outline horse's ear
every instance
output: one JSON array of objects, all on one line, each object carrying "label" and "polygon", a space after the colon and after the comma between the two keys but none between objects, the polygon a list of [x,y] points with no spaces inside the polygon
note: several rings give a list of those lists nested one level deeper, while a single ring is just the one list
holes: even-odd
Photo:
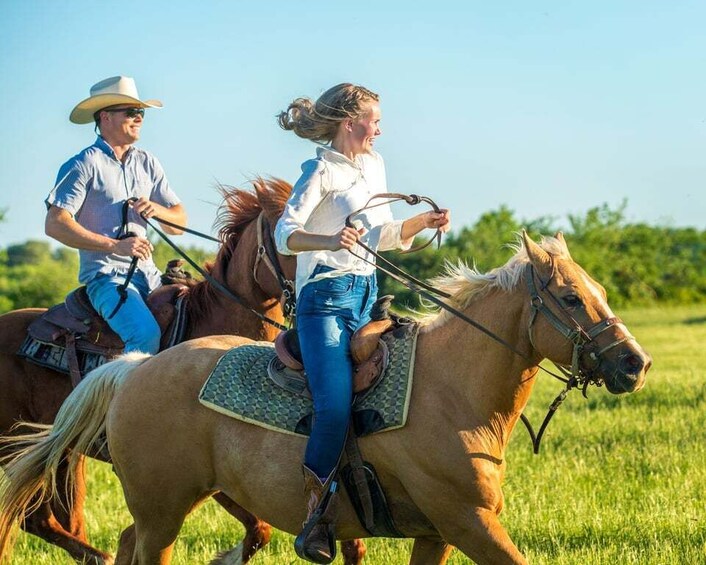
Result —
[{"label": "horse's ear", "polygon": [[538,269],[547,268],[551,268],[551,259],[550,255],[529,237],[525,230],[522,230],[522,236],[526,250],[531,263]]},{"label": "horse's ear", "polygon": [[571,257],[570,252],[569,254],[568,246],[562,232],[561,231],[557,231],[554,237],[561,243],[564,248],[566,257],[573,260]]}]

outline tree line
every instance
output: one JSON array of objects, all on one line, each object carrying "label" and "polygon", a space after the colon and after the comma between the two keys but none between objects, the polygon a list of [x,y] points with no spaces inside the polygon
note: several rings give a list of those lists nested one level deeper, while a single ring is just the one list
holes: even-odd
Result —
[{"label": "tree line", "polygon": [[[615,208],[604,205],[593,208],[581,215],[568,215],[568,225],[560,226],[556,218],[543,216],[532,220],[518,218],[506,205],[484,214],[472,225],[464,227],[447,236],[440,249],[430,246],[417,253],[406,255],[390,252],[384,254],[387,258],[417,278],[426,279],[441,273],[445,262],[464,261],[482,272],[503,264],[514,252],[509,244],[517,241],[517,233],[524,229],[537,240],[541,234],[552,235],[562,227],[573,257],[592,276],[605,287],[612,305],[618,307],[657,304],[680,304],[706,301],[706,231],[688,227],[674,227],[627,222],[625,213],[626,202]],[[76,251],[66,248],[52,249],[48,240],[31,241],[0,248],[0,313],[24,307],[47,307],[60,302],[68,291],[77,286],[78,256]],[[398,307],[418,308],[419,299],[399,283],[380,273],[380,294],[395,294]],[[155,240],[155,263],[162,269],[177,254],[165,243]],[[196,247],[190,247],[185,250],[200,265],[214,256]]]}]

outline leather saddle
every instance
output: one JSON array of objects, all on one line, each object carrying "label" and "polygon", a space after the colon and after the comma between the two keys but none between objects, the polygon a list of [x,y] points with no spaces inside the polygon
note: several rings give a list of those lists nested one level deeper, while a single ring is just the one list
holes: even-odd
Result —
[{"label": "leather saddle", "polygon": [[[377,300],[371,312],[371,321],[356,331],[351,338],[351,354],[354,366],[353,387],[355,394],[371,391],[379,381],[389,363],[389,354],[387,345],[381,338],[383,334],[409,324],[411,320],[397,316],[389,311],[394,296],[386,295]],[[268,374],[273,381],[280,386],[297,394],[311,398],[304,369],[297,330],[291,329],[279,334],[275,341],[275,349],[277,356],[268,364]]]},{"label": "leather saddle", "polygon": [[[51,307],[28,327],[28,337],[43,343],[67,349],[70,373],[75,385],[80,380],[81,375],[76,362],[77,351],[86,354],[97,354],[109,360],[123,352],[124,343],[93,307],[88,297],[85,286],[81,286],[67,294],[64,303]],[[185,301],[189,288],[196,282],[189,275],[180,269],[182,261],[170,261],[167,270],[161,279],[164,284],[149,295],[147,303],[162,331],[161,350],[178,343],[183,337],[186,327],[184,312]]]}]

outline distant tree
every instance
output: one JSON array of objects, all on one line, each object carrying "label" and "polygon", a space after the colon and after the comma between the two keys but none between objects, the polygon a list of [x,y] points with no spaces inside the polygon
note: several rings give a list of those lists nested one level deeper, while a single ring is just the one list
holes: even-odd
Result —
[{"label": "distant tree", "polygon": [[[604,203],[581,214],[568,215],[569,224],[565,234],[572,255],[606,290],[615,307],[656,303],[706,302],[706,232],[691,228],[678,228],[627,223],[625,216],[627,202],[613,208]],[[530,220],[518,220],[508,207],[502,206],[496,210],[485,212],[473,225],[464,227],[445,237],[440,249],[431,246],[418,253],[406,254],[386,251],[383,255],[419,280],[429,279],[443,272],[445,262],[465,261],[483,272],[503,264],[514,252],[510,244],[516,241],[518,232],[525,228],[535,240],[540,235],[553,235],[556,231],[554,218],[546,216]],[[23,307],[50,306],[61,301],[69,290],[77,286],[78,254],[75,250],[61,247],[52,252],[47,242],[28,241],[0,250],[0,312]],[[397,308],[419,308],[419,297],[400,283],[379,272],[380,295],[395,294]],[[153,257],[158,268],[164,270],[168,261],[180,257],[169,245],[153,237],[154,249]],[[214,258],[215,253],[189,246],[184,250],[199,266]],[[185,265],[185,269],[195,274],[190,266]]]},{"label": "distant tree", "polygon": [[0,296],[5,299],[0,306],[4,306],[7,310],[30,307],[48,307],[61,302],[69,290],[78,286],[75,268],[67,269],[65,265],[51,260],[38,265],[28,264],[15,267],[7,270],[6,276],[0,278]]},{"label": "distant tree", "polygon": [[7,263],[9,267],[28,264],[37,265],[51,259],[51,249],[49,243],[45,241],[29,240],[23,243],[11,245],[7,247]]},{"label": "distant tree", "polygon": [[[181,259],[181,256],[175,251],[165,242],[152,240],[154,246],[153,259],[157,267],[162,271],[164,271],[168,262],[173,259]],[[202,266],[208,261],[212,261],[215,256],[215,252],[208,252],[196,247],[183,248],[179,246],[197,265]],[[194,272],[193,268],[187,264],[184,264],[183,269],[190,272],[195,277],[199,277],[198,273]]]}]

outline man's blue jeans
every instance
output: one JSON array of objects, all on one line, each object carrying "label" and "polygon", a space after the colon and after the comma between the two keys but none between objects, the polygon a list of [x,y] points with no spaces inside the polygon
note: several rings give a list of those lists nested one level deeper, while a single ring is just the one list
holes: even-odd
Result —
[{"label": "man's blue jeans", "polygon": [[[368,322],[371,308],[377,297],[377,286],[375,275],[361,276],[348,274],[309,283],[302,289],[297,300],[297,328],[303,359],[314,404],[314,417],[312,430],[306,449],[304,464],[323,479],[327,478],[336,465],[344,444],[350,418],[353,393],[353,371],[350,353],[350,339],[355,330]],[[318,266],[313,275],[331,268]]]},{"label": "man's blue jeans", "polygon": [[87,283],[87,293],[92,304],[113,330],[123,341],[125,345],[124,352],[139,351],[145,353],[154,354],[159,351],[160,339],[160,329],[158,324],[150,311],[145,301],[149,293],[149,288],[144,274],[136,270],[127,288],[127,299],[112,319],[108,319],[118,302],[120,298],[117,288],[125,282],[125,274],[100,274]]}]

